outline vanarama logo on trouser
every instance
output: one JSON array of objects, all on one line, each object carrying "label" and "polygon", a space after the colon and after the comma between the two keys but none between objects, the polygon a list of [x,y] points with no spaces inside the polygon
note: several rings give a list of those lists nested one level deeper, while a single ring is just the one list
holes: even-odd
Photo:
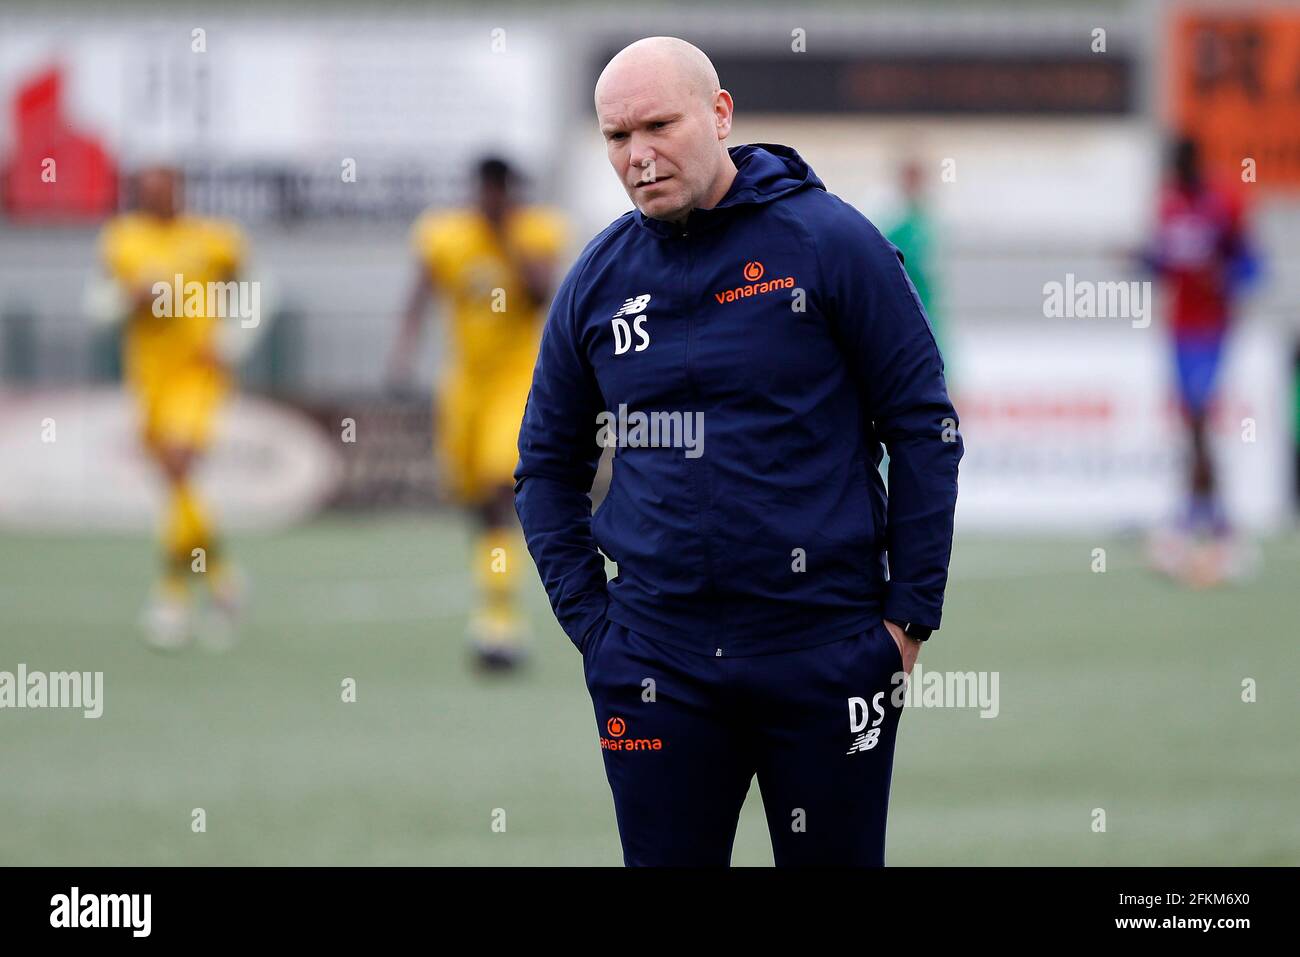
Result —
[{"label": "vanarama logo on trouser", "polygon": [[600,745],[602,749],[614,751],[642,751],[649,750],[658,751],[664,749],[664,744],[661,738],[647,738],[625,737],[628,729],[626,720],[618,716],[614,716],[608,719],[606,726],[608,737],[604,735],[600,736]]}]

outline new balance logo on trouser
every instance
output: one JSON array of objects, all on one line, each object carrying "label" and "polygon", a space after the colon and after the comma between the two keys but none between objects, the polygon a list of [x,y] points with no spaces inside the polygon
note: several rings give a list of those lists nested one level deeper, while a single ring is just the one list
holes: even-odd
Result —
[{"label": "new balance logo on trouser", "polygon": [[758,778],[777,866],[883,866],[887,810],[896,732],[901,710],[893,701],[902,662],[898,647],[882,623],[854,636],[793,651],[741,657],[715,657],[694,653],[644,637],[609,620],[586,641],[583,658],[627,866],[728,866],[739,814],[752,778]]}]

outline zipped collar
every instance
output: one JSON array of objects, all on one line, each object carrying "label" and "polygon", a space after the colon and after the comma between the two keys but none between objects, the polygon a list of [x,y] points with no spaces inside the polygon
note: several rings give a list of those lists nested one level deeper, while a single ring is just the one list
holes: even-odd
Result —
[{"label": "zipped collar", "polygon": [[823,183],[793,148],[775,144],[748,144],[727,149],[737,168],[737,174],[723,199],[712,209],[693,209],[684,224],[652,219],[637,210],[636,217],[641,227],[662,238],[673,238],[713,229],[730,218],[741,207],[768,204],[808,188],[826,189]]}]

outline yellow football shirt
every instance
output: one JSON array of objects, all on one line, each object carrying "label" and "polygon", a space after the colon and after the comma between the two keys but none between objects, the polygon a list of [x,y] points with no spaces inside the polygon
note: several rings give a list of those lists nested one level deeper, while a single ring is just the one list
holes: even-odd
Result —
[{"label": "yellow football shirt", "polygon": [[212,361],[220,319],[209,307],[208,284],[234,280],[244,255],[244,239],[235,225],[186,215],[166,220],[133,212],[116,218],[106,226],[101,239],[101,255],[108,272],[132,298],[142,289],[152,292],[149,303],[127,317],[123,346],[125,379],[141,404],[143,437],[146,443],[202,447],[209,441],[216,410],[228,389],[227,376]]},{"label": "yellow football shirt", "polygon": [[[244,239],[236,226],[222,221],[186,216],[165,220],[133,212],[116,218],[106,226],[101,241],[101,254],[109,274],[121,284],[129,295],[160,282],[171,288],[159,311],[150,306],[130,314],[125,333],[125,353],[128,378],[136,385],[183,370],[214,348],[219,318],[209,314],[206,291],[199,301],[185,295],[190,283],[197,283],[206,290],[208,283],[231,281],[238,272],[244,253]],[[192,303],[200,303],[199,308],[185,308]]]},{"label": "yellow football shirt", "polygon": [[[448,328],[451,366],[465,372],[490,374],[495,370],[526,363],[531,370],[545,314],[545,305],[529,303],[524,278],[511,265],[501,241],[481,214],[473,210],[425,213],[414,225],[412,239],[416,254],[436,288],[448,300]],[[517,250],[519,255],[538,258],[558,257],[565,243],[565,228],[559,214],[542,207],[526,207],[514,212],[505,224],[505,243]]]}]

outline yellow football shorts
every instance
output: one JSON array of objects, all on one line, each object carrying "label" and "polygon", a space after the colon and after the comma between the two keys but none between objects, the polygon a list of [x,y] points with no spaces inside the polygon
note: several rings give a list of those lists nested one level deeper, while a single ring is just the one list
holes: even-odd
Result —
[{"label": "yellow football shorts", "polygon": [[218,411],[229,390],[229,382],[218,370],[199,367],[152,377],[149,381],[136,384],[135,390],[139,404],[144,443],[152,449],[175,447],[202,450],[210,444]]},{"label": "yellow football shorts", "polygon": [[527,362],[518,362],[487,375],[470,375],[461,369],[448,376],[439,392],[436,408],[437,447],[446,486],[457,500],[464,504],[482,504],[497,488],[513,486],[513,473],[518,460],[518,435],[531,383],[532,365],[531,356]]}]

